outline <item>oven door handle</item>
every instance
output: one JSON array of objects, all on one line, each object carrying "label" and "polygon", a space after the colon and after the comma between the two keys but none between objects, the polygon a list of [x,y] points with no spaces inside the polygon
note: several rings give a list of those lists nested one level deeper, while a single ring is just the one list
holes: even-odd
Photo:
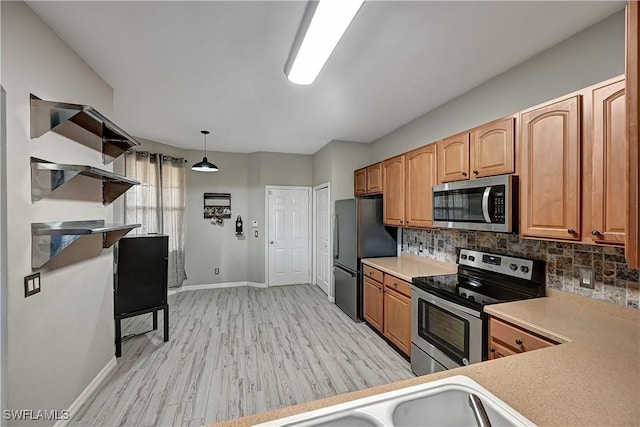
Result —
[{"label": "oven door handle", "polygon": [[412,284],[412,299],[422,299],[446,310],[469,320],[466,316],[470,316],[477,319],[481,318],[481,312],[444,299],[443,298],[432,293],[416,287]]},{"label": "oven door handle", "polygon": [[482,199],[482,210],[484,218],[486,223],[492,223],[491,218],[489,212],[489,199],[492,189],[492,187],[486,187],[483,194]]}]

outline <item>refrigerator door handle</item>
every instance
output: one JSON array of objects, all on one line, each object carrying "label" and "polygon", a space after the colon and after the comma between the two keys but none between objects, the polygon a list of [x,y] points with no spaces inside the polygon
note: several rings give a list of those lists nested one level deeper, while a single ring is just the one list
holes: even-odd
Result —
[{"label": "refrigerator door handle", "polygon": [[333,251],[334,259],[338,259],[339,257],[339,230],[338,232],[339,218],[337,214],[334,217],[334,249]]},{"label": "refrigerator door handle", "polygon": [[352,277],[356,277],[358,273],[347,270],[344,268],[336,264],[334,264],[334,269],[337,269],[344,273],[345,273],[351,276]]}]

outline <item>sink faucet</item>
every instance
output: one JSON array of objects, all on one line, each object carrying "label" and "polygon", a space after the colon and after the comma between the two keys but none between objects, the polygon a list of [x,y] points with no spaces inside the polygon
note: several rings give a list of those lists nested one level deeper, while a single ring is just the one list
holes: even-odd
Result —
[{"label": "sink faucet", "polygon": [[473,394],[469,394],[468,401],[470,407],[472,408],[476,422],[478,427],[491,427],[491,424],[489,420],[488,416],[480,399],[477,395]]}]

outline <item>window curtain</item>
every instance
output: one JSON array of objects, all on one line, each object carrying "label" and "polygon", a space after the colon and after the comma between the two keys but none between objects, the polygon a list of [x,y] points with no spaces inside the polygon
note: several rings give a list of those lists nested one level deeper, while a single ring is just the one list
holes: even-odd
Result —
[{"label": "window curtain", "polygon": [[130,150],[125,155],[125,176],[141,181],[141,185],[135,186],[125,193],[125,223],[141,223],[143,225],[134,231],[138,234],[158,233],[169,236],[168,287],[179,287],[187,279],[185,268],[185,214],[186,210],[185,191],[185,174],[184,159],[167,156],[160,154]]}]

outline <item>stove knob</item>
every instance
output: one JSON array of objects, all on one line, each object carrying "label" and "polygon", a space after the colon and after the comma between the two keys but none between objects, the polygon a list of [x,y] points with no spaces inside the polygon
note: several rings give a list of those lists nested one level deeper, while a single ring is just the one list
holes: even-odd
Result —
[{"label": "stove knob", "polygon": [[461,257],[461,259],[465,260],[467,259],[467,255],[463,254],[459,257]]},{"label": "stove knob", "polygon": [[473,262],[474,260],[475,262],[475,258],[474,256],[470,256],[468,257],[469,261]]},{"label": "stove knob", "polygon": [[529,271],[529,267],[525,266],[521,266],[520,270],[524,273],[528,273]]},{"label": "stove knob", "polygon": [[464,298],[467,298],[467,294],[465,293],[461,293],[460,296]]},{"label": "stove knob", "polygon": [[516,271],[518,268],[518,267],[515,263],[511,263],[509,266],[509,267],[512,271]]},{"label": "stove knob", "polygon": [[475,300],[474,296],[470,296],[469,295],[468,300],[474,302],[472,301],[476,301]]}]

